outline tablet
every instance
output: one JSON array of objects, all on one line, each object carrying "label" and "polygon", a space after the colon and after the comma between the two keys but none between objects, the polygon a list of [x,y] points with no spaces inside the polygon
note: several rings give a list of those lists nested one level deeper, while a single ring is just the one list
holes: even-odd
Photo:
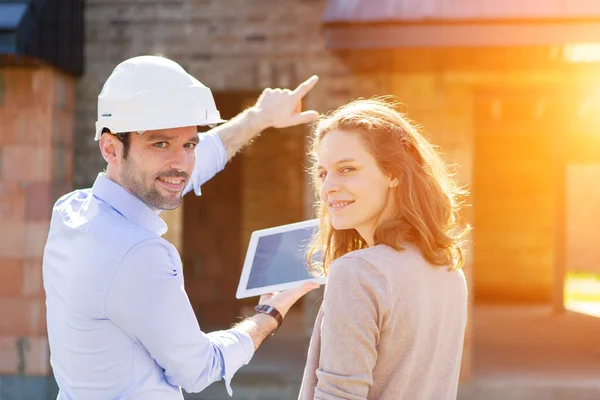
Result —
[{"label": "tablet", "polygon": [[[309,242],[319,223],[318,219],[310,220],[276,227],[254,231],[251,236],[236,295],[238,299],[287,290],[298,286],[307,281],[314,281],[325,284],[325,277],[314,277],[310,272],[306,258]],[[316,261],[320,261],[317,257]]]}]

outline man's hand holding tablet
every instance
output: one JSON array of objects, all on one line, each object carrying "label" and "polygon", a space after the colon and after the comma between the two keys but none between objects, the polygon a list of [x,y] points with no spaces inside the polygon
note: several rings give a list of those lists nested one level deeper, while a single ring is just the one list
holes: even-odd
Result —
[{"label": "man's hand holding tablet", "polygon": [[265,294],[260,297],[259,305],[254,309],[260,313],[265,313],[271,315],[277,323],[276,331],[282,323],[283,319],[293,304],[294,304],[303,296],[310,291],[319,288],[320,284],[317,282],[306,282],[297,287],[280,292],[271,294]]},{"label": "man's hand holding tablet", "polygon": [[[317,288],[326,281],[323,277],[315,277],[309,271],[306,259],[306,251],[314,230],[318,228],[318,219],[301,222],[256,231],[252,233],[236,296],[238,298],[261,296],[259,303],[255,308],[257,314],[253,318],[263,321],[271,333],[276,332],[292,305],[308,292]],[[256,348],[261,343],[255,342]]]}]

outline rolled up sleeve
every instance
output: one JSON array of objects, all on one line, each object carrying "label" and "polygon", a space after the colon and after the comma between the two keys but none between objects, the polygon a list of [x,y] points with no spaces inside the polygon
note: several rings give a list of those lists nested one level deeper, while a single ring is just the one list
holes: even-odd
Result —
[{"label": "rolled up sleeve", "polygon": [[251,337],[235,330],[220,331],[206,334],[201,331],[195,315],[184,288],[180,269],[171,261],[168,248],[158,239],[152,239],[137,245],[125,256],[114,277],[108,293],[105,307],[107,316],[136,342],[142,345],[164,370],[165,377],[170,384],[181,387],[188,392],[199,392],[215,381],[225,378],[228,394],[232,395],[230,384],[232,377],[239,368],[249,362],[255,352]]},{"label": "rolled up sleeve", "polygon": [[196,157],[195,166],[190,180],[184,191],[184,195],[193,190],[197,196],[201,196],[201,186],[213,177],[224,168],[227,162],[227,152],[219,136],[212,132],[199,134],[199,144],[195,147]]},{"label": "rolled up sleeve", "polygon": [[[251,338],[246,334],[233,330],[228,331],[219,331],[210,333],[207,335],[212,343],[216,345],[219,349],[223,358],[223,365],[224,367],[223,376],[227,390],[230,396],[232,396],[231,381],[237,370],[248,363],[254,353],[254,345]],[[244,347],[244,351],[239,351],[240,343]]]}]

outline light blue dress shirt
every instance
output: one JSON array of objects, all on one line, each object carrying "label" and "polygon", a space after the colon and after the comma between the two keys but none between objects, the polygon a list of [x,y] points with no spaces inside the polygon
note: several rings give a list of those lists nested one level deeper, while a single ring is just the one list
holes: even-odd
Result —
[{"label": "light blue dress shirt", "polygon": [[[231,396],[230,380],[238,369],[249,362],[254,353],[253,343],[249,335],[233,330],[221,331],[205,334],[201,331],[185,290],[180,257],[175,247],[160,236],[168,230],[161,218],[141,201],[101,173],[91,189],[74,191],[60,198],[54,206],[43,261],[43,276],[46,295],[48,335],[51,354],[51,365],[60,390],[57,400],[182,400],[181,387],[189,392],[199,392],[222,377]],[[196,148],[196,163],[192,179],[186,190],[200,194],[200,186],[225,167],[227,155],[219,136],[209,133],[200,136],[201,141]]]}]

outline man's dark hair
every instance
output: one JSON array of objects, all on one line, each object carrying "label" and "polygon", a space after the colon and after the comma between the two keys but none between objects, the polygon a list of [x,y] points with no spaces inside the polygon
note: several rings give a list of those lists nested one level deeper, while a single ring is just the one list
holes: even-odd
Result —
[{"label": "man's dark hair", "polygon": [[[129,132],[125,132],[123,133],[115,133],[115,135],[119,141],[123,144],[123,159],[127,159],[128,154],[130,147],[130,136]],[[103,128],[102,133],[102,134],[107,133],[111,134],[111,132],[108,128]]]}]

